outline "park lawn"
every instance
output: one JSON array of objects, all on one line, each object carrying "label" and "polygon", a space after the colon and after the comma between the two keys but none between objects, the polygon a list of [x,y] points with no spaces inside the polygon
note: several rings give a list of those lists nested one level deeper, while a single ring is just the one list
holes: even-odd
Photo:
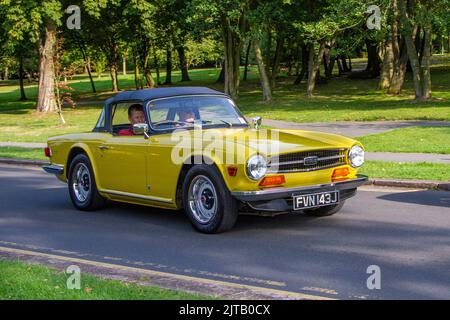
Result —
[{"label": "park lawn", "polygon": [[12,261],[0,260],[0,300],[185,300],[216,299],[213,297],[203,296],[185,292],[162,289],[155,287],[137,285],[114,280],[107,280],[81,273],[81,290],[67,290],[66,283],[69,275],[55,269],[40,265],[32,265],[16,261]]},{"label": "park lawn", "polygon": [[[378,79],[360,80],[353,80],[345,78],[333,78],[326,84],[318,85],[313,98],[308,100],[305,96],[305,83],[296,86],[292,84],[295,77],[281,74],[273,95],[273,103],[261,103],[262,94],[255,66],[250,68],[249,80],[241,81],[240,96],[237,102],[244,115],[251,117],[259,114],[262,118],[299,122],[345,121],[400,120],[450,120],[450,56],[440,56],[432,70],[433,84],[433,100],[426,102],[412,102],[413,97],[412,82],[409,74],[406,80],[403,93],[396,98],[376,89]],[[84,132],[92,129],[98,117],[102,102],[115,93],[110,91],[111,83],[109,77],[105,75],[100,79],[94,77],[98,92],[93,95],[87,75],[76,75],[68,84],[75,89],[73,96],[79,104],[76,108],[67,107],[62,111],[67,124],[61,124],[57,114],[38,114],[34,110],[37,89],[36,84],[27,84],[26,91],[29,101],[19,101],[19,91],[17,81],[0,81],[0,141],[45,142],[48,137],[65,133]],[[190,70],[191,82],[180,82],[180,71],[173,71],[173,86],[187,85],[192,86],[206,86],[223,91],[223,85],[216,82],[220,69],[211,68]],[[135,89],[133,74],[119,75],[120,89]],[[165,80],[163,72],[161,82]]]},{"label": "park lawn", "polygon": [[97,121],[101,111],[101,106],[92,106],[84,106],[77,108],[64,108],[63,114],[66,122],[64,125],[60,123],[58,115],[54,114],[47,115],[38,113],[32,109],[14,110],[7,112],[0,111],[0,142],[40,142],[45,143],[48,137],[69,133],[89,132],[93,129]]},{"label": "park lawn", "polygon": [[408,128],[403,128],[377,134],[368,135],[356,138],[364,144],[366,151],[373,152],[408,152],[427,153],[450,154],[450,127],[412,127]]},{"label": "park lawn", "polygon": [[0,147],[0,158],[15,158],[19,159],[42,160],[49,160],[47,159],[49,158],[45,157],[43,149],[16,147],[11,147],[7,146],[9,147]]},{"label": "park lawn", "polygon": [[393,162],[371,161],[366,161],[362,168],[360,169],[360,173],[367,175],[371,178],[383,178],[402,179],[425,180],[450,181],[450,165],[446,164],[432,163],[409,163]]}]

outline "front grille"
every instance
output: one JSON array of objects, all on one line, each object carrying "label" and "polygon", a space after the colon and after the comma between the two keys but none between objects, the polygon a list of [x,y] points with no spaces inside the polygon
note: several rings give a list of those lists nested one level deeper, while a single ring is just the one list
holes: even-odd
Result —
[{"label": "front grille", "polygon": [[346,153],[346,149],[326,149],[324,150],[320,150],[300,152],[279,155],[271,157],[268,162],[268,173],[277,173],[300,172],[311,171],[334,167],[345,164]]}]

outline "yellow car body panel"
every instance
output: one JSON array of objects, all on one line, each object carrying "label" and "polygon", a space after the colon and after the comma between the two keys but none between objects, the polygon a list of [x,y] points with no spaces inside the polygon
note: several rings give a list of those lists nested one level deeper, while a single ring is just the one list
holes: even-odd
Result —
[{"label": "yellow car body panel", "polygon": [[[64,167],[64,173],[57,177],[63,181],[67,181],[67,174],[72,153],[81,150],[87,154],[92,164],[99,192],[104,196],[114,200],[172,209],[179,209],[180,203],[177,199],[177,190],[183,163],[172,161],[173,152],[177,145],[171,134],[151,134],[148,140],[141,136],[114,136],[110,133],[89,132],[89,133],[72,134],[49,138],[48,145],[52,151],[51,163]],[[325,149],[349,149],[359,142],[346,137],[326,133],[296,130],[267,130],[269,138],[266,137],[255,139],[255,129],[245,128],[220,128],[199,130],[189,130],[184,134],[189,134],[193,141],[202,140],[207,130],[213,130],[224,138],[223,148],[224,156],[208,155],[220,172],[229,191],[257,191],[263,189],[259,186],[260,180],[254,181],[247,176],[245,163],[229,163],[227,157],[234,150],[239,149],[239,155],[247,159],[252,155],[268,148],[276,147],[278,154]],[[332,175],[335,169],[345,167],[349,169],[348,179],[356,178],[357,170],[350,166],[346,158],[346,164],[336,167],[306,172],[283,173],[285,180],[283,187],[288,188],[332,183]],[[198,142],[199,147],[184,155],[184,162],[204,152],[204,147]],[[237,167],[236,176],[228,174],[228,166]],[[275,154],[264,154],[269,157]]]}]

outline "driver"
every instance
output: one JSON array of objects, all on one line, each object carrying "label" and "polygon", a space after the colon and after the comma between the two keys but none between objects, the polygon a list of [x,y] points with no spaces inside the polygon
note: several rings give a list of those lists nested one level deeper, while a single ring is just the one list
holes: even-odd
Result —
[{"label": "driver", "polygon": [[190,108],[186,108],[188,109],[182,109],[178,112],[179,116],[181,122],[194,123],[195,119],[195,112]]},{"label": "driver", "polygon": [[133,125],[136,124],[141,123],[145,123],[145,117],[143,109],[143,106],[139,104],[134,104],[129,107],[128,112],[128,117],[130,122],[130,126],[129,129],[125,129],[119,130],[118,135],[121,136],[133,136],[134,134],[133,129]]}]

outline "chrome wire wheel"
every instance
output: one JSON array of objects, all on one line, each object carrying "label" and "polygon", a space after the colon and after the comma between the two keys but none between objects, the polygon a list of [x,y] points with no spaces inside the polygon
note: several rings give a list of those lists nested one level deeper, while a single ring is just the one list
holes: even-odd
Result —
[{"label": "chrome wire wheel", "polygon": [[188,196],[188,201],[190,209],[194,217],[199,223],[203,224],[207,224],[213,219],[217,212],[218,206],[218,199],[216,189],[214,185],[209,178],[203,175],[198,175],[192,179],[189,187]]},{"label": "chrome wire wheel", "polygon": [[88,167],[83,163],[77,163],[75,167],[72,172],[72,188],[75,195],[78,201],[82,203],[86,201],[89,198],[92,187],[91,184],[91,178]]}]

